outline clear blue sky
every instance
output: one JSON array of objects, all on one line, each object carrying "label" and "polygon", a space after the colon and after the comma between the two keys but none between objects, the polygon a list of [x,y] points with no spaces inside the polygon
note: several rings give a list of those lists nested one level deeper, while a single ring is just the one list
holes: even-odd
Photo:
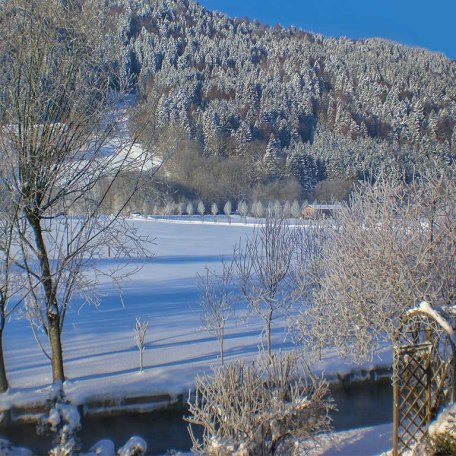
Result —
[{"label": "clear blue sky", "polygon": [[196,0],[208,9],[221,11],[231,16],[255,18],[262,22],[273,25],[279,23],[285,26],[294,25],[305,30],[329,36],[346,36],[350,38],[382,37],[413,46],[423,47],[432,50],[441,52],[456,60],[456,0],[287,0]]}]

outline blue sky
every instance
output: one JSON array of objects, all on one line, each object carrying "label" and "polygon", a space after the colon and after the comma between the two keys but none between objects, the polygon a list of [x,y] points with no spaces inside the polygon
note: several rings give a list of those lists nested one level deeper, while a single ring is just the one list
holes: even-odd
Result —
[{"label": "blue sky", "polygon": [[441,52],[456,60],[456,0],[298,0],[196,0],[210,10],[221,11],[231,16],[255,18],[269,24],[279,23],[285,26],[294,25],[308,31],[331,36],[346,36],[350,38],[382,37],[410,45],[422,47]]}]

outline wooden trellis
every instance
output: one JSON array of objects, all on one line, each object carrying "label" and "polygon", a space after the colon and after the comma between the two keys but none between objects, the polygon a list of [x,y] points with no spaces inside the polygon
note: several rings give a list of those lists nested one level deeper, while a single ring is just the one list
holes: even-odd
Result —
[{"label": "wooden trellis", "polygon": [[397,338],[394,348],[394,422],[393,455],[397,456],[413,448],[415,444],[423,441],[427,435],[429,425],[442,405],[455,400],[455,347],[453,343],[453,329],[451,323],[452,318],[444,318],[441,314],[434,311],[427,303],[423,303],[420,307],[407,313],[399,329]]}]

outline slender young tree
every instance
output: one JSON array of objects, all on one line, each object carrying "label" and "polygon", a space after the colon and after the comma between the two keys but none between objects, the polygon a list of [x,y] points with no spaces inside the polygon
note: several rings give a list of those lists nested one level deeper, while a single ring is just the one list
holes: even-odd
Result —
[{"label": "slender young tree", "polygon": [[206,269],[206,273],[204,276],[198,275],[197,278],[200,294],[201,318],[204,329],[215,334],[219,344],[220,350],[221,364],[224,365],[224,344],[226,323],[233,313],[234,309],[232,301],[232,291],[230,288],[232,277],[232,264],[224,263],[222,273],[217,274]]},{"label": "slender young tree", "polygon": [[235,267],[240,279],[242,292],[250,307],[264,322],[264,330],[266,335],[268,355],[272,358],[272,344],[271,335],[273,321],[281,316],[285,315],[291,306],[293,289],[291,279],[292,279],[293,251],[295,232],[283,217],[267,216],[263,225],[256,226],[251,236],[246,237],[245,242],[235,246],[233,255]]},{"label": "slender young tree", "polygon": [[136,318],[135,327],[135,342],[138,348],[140,361],[139,364],[140,368],[139,372],[143,372],[144,363],[143,362],[143,358],[145,347],[145,340],[149,324],[148,320],[143,320],[140,318]]},{"label": "slender young tree", "polygon": [[21,266],[27,281],[30,314],[40,321],[49,341],[54,382],[65,380],[62,341],[63,323],[74,292],[89,295],[96,282],[96,259],[101,253],[102,245],[109,245],[112,257],[144,254],[140,242],[120,215],[136,188],[123,197],[116,212],[108,218],[102,214],[103,207],[118,178],[127,170],[141,170],[145,156],[134,159],[128,154],[135,134],[112,141],[116,128],[115,108],[119,99],[113,96],[114,83],[121,82],[108,64],[106,44],[110,39],[105,36],[103,28],[110,20],[102,1],[91,2],[48,0],[5,0],[0,11],[0,45],[2,49],[2,68],[0,90],[1,117],[0,152],[4,170],[4,181],[8,191],[21,203],[17,226],[21,245]]}]

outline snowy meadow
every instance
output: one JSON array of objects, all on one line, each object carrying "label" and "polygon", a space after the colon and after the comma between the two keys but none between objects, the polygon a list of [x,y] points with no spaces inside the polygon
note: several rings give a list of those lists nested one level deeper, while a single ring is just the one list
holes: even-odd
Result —
[{"label": "snowy meadow", "polygon": [[[137,218],[132,220],[138,235],[147,236],[154,240],[153,251],[154,257],[148,260],[138,259],[136,264],[130,260],[130,268],[142,268],[114,286],[106,281],[99,284],[98,291],[99,306],[84,304],[75,298],[66,317],[63,338],[66,373],[65,392],[72,403],[79,404],[93,398],[156,395],[165,393],[186,395],[196,375],[219,363],[219,347],[215,336],[202,329],[201,314],[196,275],[205,273],[205,268],[220,272],[222,259],[229,260],[233,253],[233,246],[253,231],[253,223],[244,224],[239,219],[230,224],[221,219],[218,223],[201,222],[200,217],[195,217],[190,223],[187,216],[177,220],[143,219]],[[10,375],[11,389],[1,403],[28,404],[45,401],[47,387],[52,381],[49,362],[34,339],[28,320],[17,312],[8,324],[5,340],[6,361]],[[234,316],[228,320],[225,339],[225,355],[227,361],[254,356],[265,343],[262,324],[258,317],[246,313],[245,305],[239,304]],[[294,348],[286,317],[273,322],[272,335],[274,351]],[[352,367],[340,360],[333,353],[326,353],[315,369],[326,374],[347,373]],[[135,340],[135,323],[137,317],[149,322],[144,354],[144,371],[139,374],[139,355]],[[388,365],[390,353],[386,350],[373,361],[381,365]],[[99,259],[99,267],[112,268],[110,257]],[[374,367],[368,364],[364,368]]]},{"label": "snowy meadow", "polygon": [[[76,299],[66,317],[63,338],[66,371],[68,379],[65,383],[65,392],[72,402],[80,404],[91,398],[111,396],[120,398],[133,395],[151,395],[165,393],[186,394],[196,374],[205,370],[218,361],[219,352],[216,338],[201,328],[201,311],[198,301],[196,273],[204,274],[205,268],[220,271],[222,258],[229,259],[233,252],[233,246],[253,229],[253,225],[200,222],[195,216],[195,223],[182,223],[135,219],[131,221],[137,229],[138,235],[147,235],[154,240],[154,258],[148,260],[138,259],[137,264],[130,263],[131,268],[142,267],[139,271],[121,281],[117,287],[108,282],[100,283],[98,290],[99,306],[85,305]],[[9,370],[12,388],[2,402],[27,403],[46,400],[46,387],[52,382],[49,362],[35,341],[28,321],[15,314],[8,326],[5,341],[6,362]],[[257,318],[246,318],[243,309],[238,309],[238,317],[228,322],[225,349],[227,360],[255,355],[263,342],[262,325]],[[134,338],[135,319],[139,317],[149,322],[144,355],[144,371],[139,374],[139,357]],[[288,333],[286,320],[282,319],[273,326],[273,341],[275,349],[286,349],[292,346]],[[107,256],[99,260],[99,267],[113,267]]]}]

